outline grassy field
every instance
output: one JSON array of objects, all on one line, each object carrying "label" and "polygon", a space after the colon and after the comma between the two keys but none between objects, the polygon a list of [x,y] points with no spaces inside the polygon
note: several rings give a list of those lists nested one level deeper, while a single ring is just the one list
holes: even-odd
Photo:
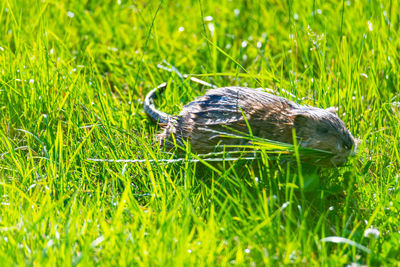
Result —
[{"label": "grassy field", "polygon": [[[400,158],[399,31],[399,1],[319,1],[255,1],[251,0],[107,1],[6,0],[0,2],[0,262],[6,265],[69,265],[197,266],[228,265],[255,266],[285,264],[334,265],[358,264],[377,265],[398,265],[400,260],[400,195],[399,172]],[[159,127],[150,121],[143,110],[143,100],[147,92],[162,82],[175,81],[157,102],[161,110],[177,115],[182,105],[205,92],[208,88],[188,78],[193,77],[217,86],[237,85],[268,88],[299,103],[324,108],[336,106],[339,115],[360,143],[357,155],[344,167],[327,169],[295,165],[263,158],[252,165],[243,160],[209,166],[189,160],[199,158],[189,152],[184,155],[185,161],[165,164],[159,159],[177,159],[174,155],[162,153],[155,139]],[[89,158],[105,160],[126,159],[143,161],[137,163],[93,161]]]}]

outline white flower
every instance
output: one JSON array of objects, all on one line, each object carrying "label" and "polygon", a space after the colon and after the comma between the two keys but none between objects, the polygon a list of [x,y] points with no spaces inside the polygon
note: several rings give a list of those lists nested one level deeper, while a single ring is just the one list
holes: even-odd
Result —
[{"label": "white flower", "polygon": [[364,233],[364,237],[369,238],[375,237],[373,238],[378,239],[380,234],[379,230],[377,229],[371,228],[367,228],[369,229],[366,229]]},{"label": "white flower", "polygon": [[368,27],[369,31],[373,31],[373,26],[371,22],[369,20],[368,23]]}]

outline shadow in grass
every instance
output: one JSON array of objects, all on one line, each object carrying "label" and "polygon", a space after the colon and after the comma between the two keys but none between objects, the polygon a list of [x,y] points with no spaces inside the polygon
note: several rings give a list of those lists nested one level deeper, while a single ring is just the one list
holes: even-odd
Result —
[{"label": "shadow in grass", "polygon": [[[219,215],[219,220],[229,222],[226,238],[231,238],[240,233],[244,233],[258,243],[280,243],[279,239],[288,232],[287,236],[299,235],[300,239],[305,242],[311,233],[318,235],[323,232],[325,236],[348,236],[355,225],[348,225],[352,214],[346,214],[357,210],[355,199],[351,192],[354,179],[350,174],[339,169],[328,169],[314,166],[310,164],[302,164],[301,175],[295,158],[288,157],[271,159],[268,153],[263,152],[258,159],[237,160],[232,162],[212,162],[212,169],[207,165],[196,163],[192,168],[200,182],[199,188],[195,189],[196,195],[203,194],[203,198],[209,200],[202,202],[202,209]],[[363,234],[362,229],[351,234],[357,236],[356,240],[361,240],[358,236]],[[302,175],[303,183],[299,182]],[[313,251],[319,251],[316,246]]]}]

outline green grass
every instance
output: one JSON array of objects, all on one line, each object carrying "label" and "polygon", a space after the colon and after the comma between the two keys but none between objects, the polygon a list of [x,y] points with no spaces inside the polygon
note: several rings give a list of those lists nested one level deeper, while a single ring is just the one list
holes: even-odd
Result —
[{"label": "green grass", "polygon": [[[209,0],[151,1],[74,1],[4,0],[0,5],[0,262],[19,265],[76,265],[191,266],[229,265],[252,266],[285,264],[340,265],[355,263],[373,265],[396,265],[400,260],[400,187],[399,182],[400,140],[399,1],[311,1],[213,1]],[[176,114],[184,103],[205,92],[208,88],[179,75],[187,74],[217,86],[237,85],[272,88],[276,93],[300,103],[324,108],[334,106],[354,136],[361,140],[357,156],[344,167],[336,169],[323,169],[267,159],[266,153],[256,162],[243,161],[212,163],[190,162],[198,157],[187,152],[185,161],[166,164],[157,160],[177,158],[161,152],[155,138],[158,128],[145,116],[142,104],[146,93],[164,81],[175,81],[156,104],[164,111]],[[88,158],[145,160],[137,163],[111,162],[92,162]],[[379,238],[365,236],[365,230],[373,227],[379,231]]]}]

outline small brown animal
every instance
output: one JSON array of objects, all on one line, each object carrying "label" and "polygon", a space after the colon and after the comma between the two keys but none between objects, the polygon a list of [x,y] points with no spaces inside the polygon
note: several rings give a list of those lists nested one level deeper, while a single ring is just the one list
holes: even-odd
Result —
[{"label": "small brown animal", "polygon": [[355,146],[354,138],[337,115],[334,108],[323,109],[299,105],[282,97],[272,95],[261,90],[242,87],[227,87],[208,90],[206,94],[185,105],[179,115],[175,117],[160,111],[154,107],[153,99],[157,90],[166,88],[166,82],[149,92],[145,99],[144,106],[146,113],[156,121],[165,127],[164,131],[158,135],[158,139],[161,144],[172,148],[172,134],[177,143],[182,145],[186,139],[190,142],[192,151],[199,153],[212,153],[218,145],[239,145],[248,143],[248,140],[221,137],[221,132],[227,132],[227,127],[243,132],[248,133],[247,119],[253,135],[262,138],[286,143],[293,144],[292,128],[295,129],[298,144],[303,147],[328,151],[333,154],[328,160],[322,159],[313,159],[316,164],[326,166],[339,166],[344,164]]}]

